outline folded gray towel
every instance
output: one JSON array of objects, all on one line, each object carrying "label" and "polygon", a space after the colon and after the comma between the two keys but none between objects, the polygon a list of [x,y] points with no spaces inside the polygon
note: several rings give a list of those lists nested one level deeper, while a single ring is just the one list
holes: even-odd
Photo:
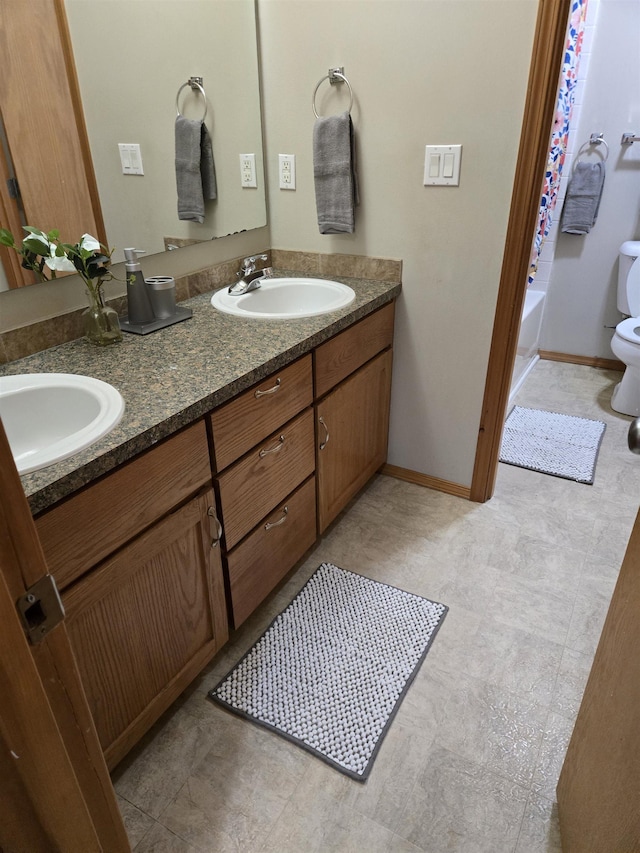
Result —
[{"label": "folded gray towel", "polygon": [[313,152],[316,204],[319,229],[321,234],[353,233],[355,229],[355,217],[354,208],[359,202],[355,155],[354,132],[350,114],[346,111],[344,114],[318,118],[313,127]]},{"label": "folded gray towel", "polygon": [[201,158],[200,162],[203,194],[205,200],[215,200],[217,197],[217,185],[211,137],[204,121],[201,126]]},{"label": "folded gray towel", "polygon": [[175,164],[178,202],[177,200],[178,219],[202,223],[204,219],[204,199],[216,198],[216,185],[211,140],[207,129],[202,121],[188,119],[182,116],[177,116],[175,124]]},{"label": "folded gray towel", "polygon": [[567,189],[562,215],[561,228],[562,232],[571,234],[584,235],[590,232],[597,218],[605,177],[605,169],[604,162],[593,163],[577,162]]}]

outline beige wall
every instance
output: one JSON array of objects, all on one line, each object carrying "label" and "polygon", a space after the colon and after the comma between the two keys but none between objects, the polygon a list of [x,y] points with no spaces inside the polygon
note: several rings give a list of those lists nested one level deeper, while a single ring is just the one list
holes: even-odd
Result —
[{"label": "beige wall", "polygon": [[[478,428],[537,7],[531,0],[258,0],[270,217],[273,247],[403,258],[403,290],[397,314],[389,463],[464,485],[471,481]],[[361,200],[354,235],[322,236],[317,230],[311,152],[313,117],[310,98],[319,79],[333,66],[343,65],[356,97],[352,114],[357,133]],[[423,187],[424,145],[429,144],[463,144],[460,188]],[[297,158],[297,191],[278,190],[277,153],[294,153]],[[346,102],[325,83],[318,92],[322,114],[339,111]]]}]

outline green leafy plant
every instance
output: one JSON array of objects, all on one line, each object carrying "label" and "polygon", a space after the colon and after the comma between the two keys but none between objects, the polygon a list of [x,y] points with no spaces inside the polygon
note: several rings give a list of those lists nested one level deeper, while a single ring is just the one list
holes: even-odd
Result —
[{"label": "green leafy plant", "polygon": [[22,259],[21,264],[23,268],[33,271],[38,282],[54,280],[59,272],[72,272],[78,274],[84,281],[90,292],[95,296],[101,288],[104,282],[114,277],[109,268],[113,250],[108,250],[95,238],[88,234],[84,234],[77,244],[67,244],[60,241],[58,229],[45,232],[31,226],[23,226],[28,235],[18,244],[12,233],[6,229],[0,227],[0,245],[15,250]]}]

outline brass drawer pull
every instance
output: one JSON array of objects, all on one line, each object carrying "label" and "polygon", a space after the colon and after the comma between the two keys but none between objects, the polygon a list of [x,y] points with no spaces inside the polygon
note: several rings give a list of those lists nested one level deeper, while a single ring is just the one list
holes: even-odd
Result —
[{"label": "brass drawer pull", "polygon": [[214,548],[219,544],[222,536],[222,526],[218,518],[214,507],[209,507],[207,510],[207,514],[211,520],[211,532],[212,542],[211,547]]},{"label": "brass drawer pull", "polygon": [[280,435],[278,442],[274,447],[267,449],[263,449],[259,451],[259,457],[264,458],[268,454],[277,452],[281,450],[285,441],[285,435]]},{"label": "brass drawer pull", "polygon": [[319,448],[321,451],[324,450],[329,440],[329,433],[328,428],[322,416],[319,416],[318,420],[320,424],[324,427],[325,432],[325,436],[324,441],[320,443]]},{"label": "brass drawer pull", "polygon": [[275,393],[279,388],[281,384],[281,379],[277,378],[273,387],[269,389],[265,390],[256,389],[254,393],[255,398],[257,399],[266,395],[270,395]]},{"label": "brass drawer pull", "polygon": [[282,510],[283,514],[279,520],[275,522],[267,522],[264,526],[265,531],[267,531],[274,527],[279,526],[285,522],[288,512],[288,506],[285,505]]}]

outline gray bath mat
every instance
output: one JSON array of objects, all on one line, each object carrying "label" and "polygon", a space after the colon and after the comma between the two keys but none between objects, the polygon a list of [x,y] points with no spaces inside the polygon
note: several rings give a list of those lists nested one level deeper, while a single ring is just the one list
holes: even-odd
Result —
[{"label": "gray bath mat", "polygon": [[505,422],[500,457],[501,462],[588,484],[593,484],[597,457],[606,426],[603,422],[546,411],[515,406]]},{"label": "gray bath mat", "polygon": [[292,601],[230,673],[208,695],[233,712],[282,735],[356,780],[365,781],[388,727],[428,651],[447,610],[445,606],[345,570],[324,562]]}]

